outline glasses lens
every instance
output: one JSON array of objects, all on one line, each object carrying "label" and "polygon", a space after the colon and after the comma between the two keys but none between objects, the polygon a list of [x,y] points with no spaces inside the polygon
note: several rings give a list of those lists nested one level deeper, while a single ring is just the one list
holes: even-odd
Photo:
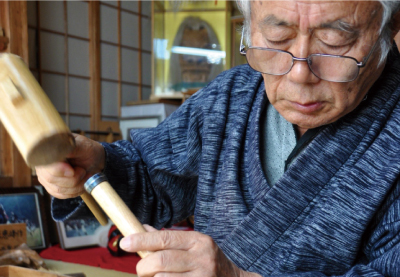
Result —
[{"label": "glasses lens", "polygon": [[282,75],[288,73],[292,66],[293,62],[292,55],[288,53],[277,50],[271,49],[263,49],[249,48],[246,53],[246,57],[249,64],[253,69],[262,73],[270,74],[275,75]]},{"label": "glasses lens", "polygon": [[310,68],[315,75],[320,78],[327,81],[338,82],[347,82],[352,81],[357,78],[359,71],[359,66],[358,68],[357,63],[354,59],[347,57],[333,56],[317,55],[311,55],[309,58],[309,64]]}]

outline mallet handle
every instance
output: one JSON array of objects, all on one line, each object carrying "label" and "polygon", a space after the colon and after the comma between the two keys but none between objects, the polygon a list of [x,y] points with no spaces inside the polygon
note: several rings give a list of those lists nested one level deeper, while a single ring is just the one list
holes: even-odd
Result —
[{"label": "mallet handle", "polygon": [[81,197],[90,210],[91,211],[102,226],[106,226],[108,224],[108,220],[107,217],[101,209],[97,203],[94,199],[89,193],[85,191],[81,196]]},{"label": "mallet handle", "polygon": [[[91,177],[85,184],[85,188],[93,197],[124,236],[126,236],[137,233],[142,233],[146,232],[143,226],[111,186],[105,177],[103,173],[98,173]],[[139,251],[138,254],[143,258],[147,256],[153,252],[146,251]]]}]

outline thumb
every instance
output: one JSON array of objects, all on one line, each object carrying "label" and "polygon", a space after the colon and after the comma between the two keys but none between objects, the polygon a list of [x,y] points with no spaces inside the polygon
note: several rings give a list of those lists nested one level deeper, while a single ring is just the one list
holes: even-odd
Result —
[{"label": "thumb", "polygon": [[91,176],[87,176],[87,178],[85,178],[87,174],[86,170],[84,168],[80,167],[74,167],[74,172],[75,172],[74,176],[77,180],[78,182],[87,181],[84,179],[87,179]]},{"label": "thumb", "polygon": [[153,232],[158,231],[158,230],[151,226],[146,224],[143,224],[144,229],[148,232]]}]

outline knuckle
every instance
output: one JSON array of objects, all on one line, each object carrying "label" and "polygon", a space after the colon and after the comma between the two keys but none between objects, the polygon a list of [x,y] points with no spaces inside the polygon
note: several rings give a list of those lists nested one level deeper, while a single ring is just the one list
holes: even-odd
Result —
[{"label": "knuckle", "polygon": [[206,235],[200,234],[198,238],[199,243],[200,243],[205,246],[208,247],[213,247],[214,249],[214,244],[215,244],[212,238],[211,237]]},{"label": "knuckle", "polygon": [[169,231],[163,231],[165,232],[161,232],[161,236],[160,237],[161,241],[161,245],[162,249],[165,249],[170,245],[171,241],[171,232]]}]

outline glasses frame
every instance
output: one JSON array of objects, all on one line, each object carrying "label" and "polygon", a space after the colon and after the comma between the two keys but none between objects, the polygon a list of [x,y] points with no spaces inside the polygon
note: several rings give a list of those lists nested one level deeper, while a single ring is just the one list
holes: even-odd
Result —
[{"label": "glasses frame", "polygon": [[[361,68],[365,67],[367,62],[372,54],[375,50],[380,40],[380,36],[373,46],[368,55],[364,57],[362,61],[360,62],[353,57],[340,55],[324,54],[319,53],[311,54],[306,58],[299,58],[294,56],[291,52],[284,50],[277,49],[264,47],[256,47],[248,46],[246,51],[246,47],[243,43],[244,33],[244,29],[242,29],[241,39],[239,51],[242,56],[245,56],[248,63],[253,69],[264,74],[272,75],[277,76],[281,76],[285,75],[289,73],[293,67],[295,61],[307,62],[309,68],[312,73],[318,78],[322,80],[339,83],[343,83],[350,82],[354,81],[359,75],[360,69]],[[311,57],[318,56],[338,58],[344,58],[351,59],[355,61],[358,68],[357,74],[353,79],[346,81],[333,81],[322,78],[315,74],[311,67],[310,62],[311,64]],[[247,53],[248,49],[254,49],[272,51],[286,53],[292,55],[292,63],[290,67],[287,72],[280,74],[273,74],[259,71],[253,68],[250,64],[247,58]]]}]

